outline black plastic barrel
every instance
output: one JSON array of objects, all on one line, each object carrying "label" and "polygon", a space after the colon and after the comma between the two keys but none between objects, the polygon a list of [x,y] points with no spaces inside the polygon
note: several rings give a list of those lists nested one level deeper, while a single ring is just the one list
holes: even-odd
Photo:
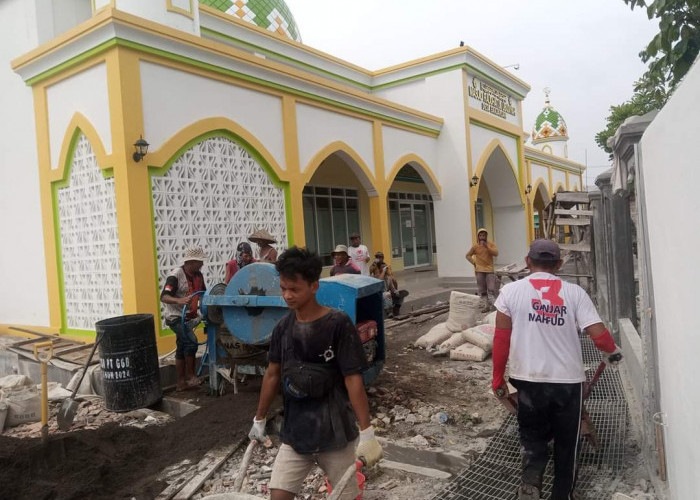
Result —
[{"label": "black plastic barrel", "polygon": [[161,400],[162,396],[154,321],[153,314],[135,314],[105,319],[96,323],[97,338],[101,338],[99,345],[101,369],[102,373],[106,408],[111,411],[124,412],[149,406]]}]

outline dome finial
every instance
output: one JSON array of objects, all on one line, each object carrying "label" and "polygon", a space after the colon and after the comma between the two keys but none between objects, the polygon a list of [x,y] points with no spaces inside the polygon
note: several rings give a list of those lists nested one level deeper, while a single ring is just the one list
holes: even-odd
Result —
[{"label": "dome finial", "polygon": [[545,87],[543,90],[545,94],[545,103],[548,107],[550,104],[550,97],[549,97],[551,90],[549,87]]}]

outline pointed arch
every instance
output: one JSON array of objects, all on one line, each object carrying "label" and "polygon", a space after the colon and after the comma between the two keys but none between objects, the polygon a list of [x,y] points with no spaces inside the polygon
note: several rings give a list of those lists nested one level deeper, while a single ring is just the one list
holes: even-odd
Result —
[{"label": "pointed arch", "polygon": [[167,170],[172,163],[176,159],[193,144],[198,142],[217,133],[233,139],[239,142],[252,154],[260,159],[263,167],[275,182],[287,182],[289,175],[281,166],[269,151],[253,134],[236,122],[224,117],[212,117],[197,121],[180,130],[164,142],[158,150],[148,154],[145,158],[147,165],[158,173],[163,169]]},{"label": "pointed arch", "polygon": [[89,120],[81,112],[76,112],[72,117],[67,127],[63,138],[58,161],[57,166],[49,172],[50,182],[63,181],[67,181],[70,174],[70,168],[75,147],[81,134],[85,136],[90,143],[97,160],[98,164],[104,175],[108,175],[112,167],[112,154],[107,154],[103,143],[95,128]]},{"label": "pointed arch", "polygon": [[386,179],[386,186],[387,192],[398,173],[404,165],[408,164],[415,169],[422,179],[433,199],[437,200],[441,199],[441,195],[442,189],[433,172],[422,158],[413,153],[409,153],[400,157],[392,166]]},{"label": "pointed arch", "polygon": [[309,182],[324,160],[333,154],[338,154],[346,163],[356,176],[367,193],[371,197],[375,197],[378,195],[375,176],[369,169],[364,161],[358,153],[344,141],[335,141],[326,145],[315,154],[303,170],[303,181],[305,185]]},{"label": "pointed arch", "polygon": [[484,170],[493,153],[499,148],[509,165],[517,186],[521,204],[525,205],[526,200],[518,178],[516,165],[510,157],[503,143],[497,138],[493,138],[487,145],[481,155],[474,170],[474,175],[478,176],[478,181],[475,187],[477,193],[482,179]]},{"label": "pointed arch", "polygon": [[541,188],[541,194],[543,198],[546,201],[545,206],[550,202],[552,197],[547,188],[547,183],[542,177],[538,177],[532,185],[533,188],[529,196],[534,200],[537,193]]},{"label": "pointed arch", "polygon": [[564,184],[561,182],[557,182],[557,183],[554,187],[551,194],[552,196],[553,197],[557,192],[566,190]]}]

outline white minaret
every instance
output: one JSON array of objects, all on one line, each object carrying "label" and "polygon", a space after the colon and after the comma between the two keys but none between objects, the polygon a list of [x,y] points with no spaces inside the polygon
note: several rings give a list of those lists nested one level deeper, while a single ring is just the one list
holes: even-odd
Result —
[{"label": "white minaret", "polygon": [[564,120],[560,113],[551,106],[549,95],[551,91],[548,87],[544,88],[545,98],[545,105],[542,111],[538,116],[534,124],[532,136],[532,144],[544,152],[566,158],[568,157],[568,151],[567,142],[569,138],[568,133],[568,129]]}]

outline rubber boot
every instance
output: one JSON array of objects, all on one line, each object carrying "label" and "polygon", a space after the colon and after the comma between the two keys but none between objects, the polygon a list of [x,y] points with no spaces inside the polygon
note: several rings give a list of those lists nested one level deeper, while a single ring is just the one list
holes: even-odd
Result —
[{"label": "rubber boot", "polygon": [[187,388],[186,381],[186,364],[185,359],[176,359],[176,365],[177,380],[176,391],[182,391]]},{"label": "rubber boot", "polygon": [[199,385],[200,381],[196,374],[196,357],[193,355],[185,357],[186,367],[186,382],[189,387],[195,387]]}]

